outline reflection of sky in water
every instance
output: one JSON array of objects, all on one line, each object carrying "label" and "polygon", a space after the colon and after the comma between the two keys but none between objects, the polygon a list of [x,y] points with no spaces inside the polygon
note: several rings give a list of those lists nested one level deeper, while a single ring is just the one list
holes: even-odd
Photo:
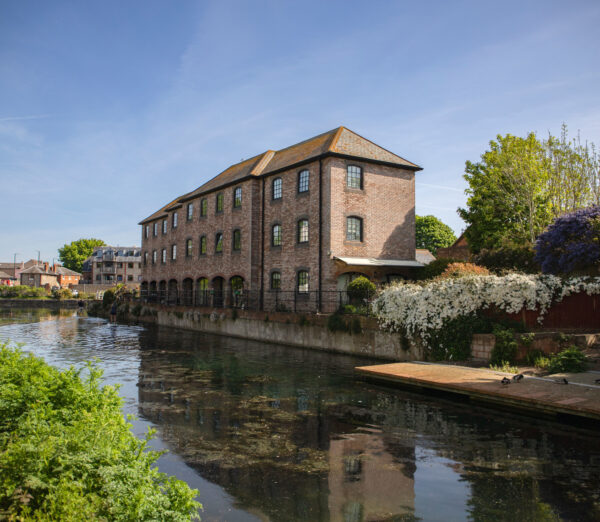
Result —
[{"label": "reflection of sky in water", "polygon": [[172,329],[109,324],[103,320],[70,316],[35,322],[36,316],[28,316],[22,322],[0,326],[0,340],[13,339],[56,366],[80,365],[97,356],[108,383],[121,383],[126,412],[140,415],[134,423],[135,434],[143,434],[149,425],[159,429],[153,446],[172,450],[158,462],[162,471],[174,474],[196,487],[205,506],[202,520],[413,520],[418,517],[424,520],[550,520],[554,512],[571,521],[598,519],[600,456],[596,433],[565,429],[561,426],[374,386],[354,379],[353,367],[366,361],[348,357]]}]

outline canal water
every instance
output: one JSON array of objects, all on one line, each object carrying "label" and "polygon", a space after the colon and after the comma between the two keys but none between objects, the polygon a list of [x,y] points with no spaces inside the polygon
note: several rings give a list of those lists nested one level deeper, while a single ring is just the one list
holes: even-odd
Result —
[{"label": "canal water", "polygon": [[104,320],[42,310],[0,312],[0,341],[12,340],[58,367],[79,366],[96,357],[108,384],[120,383],[125,412],[137,415],[133,430],[140,436],[151,426],[158,430],[153,447],[170,451],[159,460],[159,469],[183,479],[199,491],[204,521],[441,521],[470,520],[485,521],[600,520],[600,445],[598,432],[523,417],[369,384],[354,378],[353,366],[369,364],[368,360],[168,328],[109,324]]}]

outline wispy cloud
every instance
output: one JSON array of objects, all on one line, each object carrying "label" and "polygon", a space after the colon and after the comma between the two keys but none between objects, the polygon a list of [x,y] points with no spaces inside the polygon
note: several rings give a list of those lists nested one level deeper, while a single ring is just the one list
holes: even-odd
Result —
[{"label": "wispy cloud", "polygon": [[47,118],[51,116],[51,114],[42,114],[38,115],[32,115],[18,116],[14,116],[0,117],[0,122],[15,121],[30,120],[43,119]]},{"label": "wispy cloud", "polygon": [[443,185],[432,184],[419,182],[414,183],[418,186],[421,186],[433,188],[444,190],[448,190],[463,193],[465,189],[461,189],[454,187]]}]

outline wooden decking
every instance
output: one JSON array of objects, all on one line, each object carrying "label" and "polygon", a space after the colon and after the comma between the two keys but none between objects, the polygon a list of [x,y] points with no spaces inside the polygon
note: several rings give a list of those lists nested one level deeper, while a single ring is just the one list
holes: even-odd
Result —
[{"label": "wooden decking", "polygon": [[[356,367],[356,372],[367,379],[385,382],[398,385],[415,387],[462,395],[474,400],[494,405],[530,411],[545,415],[555,415],[560,414],[587,418],[600,422],[600,386],[595,384],[595,377],[600,379],[600,374],[584,374],[579,379],[567,374],[568,384],[558,384],[562,377],[542,378],[525,376],[521,381],[512,381],[513,375],[491,370],[439,364],[414,363],[396,363],[362,367]],[[511,383],[507,385],[500,383],[503,377],[511,379]],[[579,380],[577,384],[573,379]]]}]

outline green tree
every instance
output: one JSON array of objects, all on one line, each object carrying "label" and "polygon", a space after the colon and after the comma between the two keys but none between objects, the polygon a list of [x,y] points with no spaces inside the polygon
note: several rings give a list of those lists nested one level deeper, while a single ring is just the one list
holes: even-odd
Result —
[{"label": "green tree", "polygon": [[533,132],[523,138],[510,135],[497,135],[497,141],[490,141],[490,149],[483,154],[477,164],[467,160],[464,177],[469,185],[466,191],[468,198],[466,208],[460,208],[458,212],[468,225],[465,235],[473,252],[477,253],[484,249],[495,249],[506,247],[533,245],[537,236],[556,218],[566,213],[600,203],[600,157],[593,143],[582,142],[579,136],[575,139],[568,138],[567,126],[563,124],[559,139],[549,134],[548,139],[540,141]]},{"label": "green tree", "polygon": [[485,248],[493,249],[511,243],[521,244],[534,242],[536,237],[552,219],[548,190],[549,170],[543,146],[533,132],[522,138],[509,135],[504,136],[498,135],[496,141],[490,141],[490,149],[483,154],[479,163],[467,161],[464,177],[469,185],[466,191],[468,197],[466,209],[460,208],[458,212],[468,225],[465,234],[472,251],[476,253]]},{"label": "green tree", "polygon": [[64,245],[63,247],[58,249],[60,260],[65,267],[77,272],[81,272],[83,263],[93,252],[94,247],[99,246],[105,246],[104,241],[92,238],[88,239],[83,239],[83,238]]},{"label": "green tree", "polygon": [[435,216],[431,215],[425,216],[416,216],[416,247],[422,249],[428,249],[434,256],[438,248],[448,247],[456,241],[456,237],[452,229]]}]

